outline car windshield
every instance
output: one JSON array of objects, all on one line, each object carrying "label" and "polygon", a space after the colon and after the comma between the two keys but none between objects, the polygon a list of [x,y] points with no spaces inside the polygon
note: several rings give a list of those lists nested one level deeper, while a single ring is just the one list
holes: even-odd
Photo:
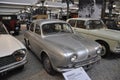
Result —
[{"label": "car windshield", "polygon": [[105,24],[100,20],[89,20],[87,23],[87,28],[90,29],[100,29],[105,28]]},{"label": "car windshield", "polygon": [[0,24],[0,34],[7,34],[6,29],[5,31],[4,25],[1,21]]},{"label": "car windshield", "polygon": [[49,24],[44,24],[42,27],[43,34],[46,35],[54,34],[59,33],[69,33],[73,32],[69,24],[63,23],[47,23]]}]

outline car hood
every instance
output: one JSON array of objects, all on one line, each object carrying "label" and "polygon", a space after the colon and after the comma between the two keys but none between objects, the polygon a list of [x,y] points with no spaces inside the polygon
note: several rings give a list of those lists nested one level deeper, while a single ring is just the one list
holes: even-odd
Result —
[{"label": "car hood", "polygon": [[78,54],[81,60],[87,59],[88,55],[97,55],[95,54],[96,52],[95,47],[96,49],[99,45],[99,44],[93,41],[87,39],[81,36],[73,34],[62,34],[64,35],[53,36],[47,37],[44,39],[48,41],[46,42],[50,42],[52,44],[56,45],[56,48],[58,46],[62,48],[66,53],[73,52],[73,53],[77,53],[77,56]]},{"label": "car hood", "polygon": [[22,48],[25,48],[23,44],[15,38],[12,36],[8,34],[6,35],[0,35],[0,57],[2,57],[10,55],[15,51]]},{"label": "car hood", "polygon": [[119,36],[120,32],[120,31],[108,29],[100,29],[96,30],[92,30],[89,32],[95,35],[96,35],[107,38],[114,40],[112,39],[119,41],[120,41],[120,34]]}]

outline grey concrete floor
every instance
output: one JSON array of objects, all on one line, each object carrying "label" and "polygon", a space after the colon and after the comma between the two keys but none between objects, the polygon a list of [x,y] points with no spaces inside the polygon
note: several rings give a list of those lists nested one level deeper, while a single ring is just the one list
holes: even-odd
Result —
[{"label": "grey concrete floor", "polygon": [[[7,73],[5,76],[1,77],[0,76],[0,80],[64,80],[63,76],[61,75],[63,74],[58,73],[54,76],[52,76],[46,73],[46,72],[43,67],[41,63],[32,52],[28,50],[28,57],[27,55],[28,62],[25,66],[25,67],[22,71],[18,70],[13,70]],[[92,80],[120,80],[120,54],[113,54],[107,58],[103,59],[100,60],[102,61],[91,69],[87,71],[87,73]],[[18,36],[14,36],[18,39],[24,44],[23,36],[24,34],[23,32]]]}]

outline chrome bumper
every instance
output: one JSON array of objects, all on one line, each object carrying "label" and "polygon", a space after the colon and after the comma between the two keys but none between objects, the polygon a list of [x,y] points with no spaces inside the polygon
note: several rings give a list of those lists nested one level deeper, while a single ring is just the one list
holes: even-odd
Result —
[{"label": "chrome bumper", "polygon": [[57,68],[56,70],[59,72],[64,72],[72,70],[76,68],[83,67],[84,69],[88,69],[97,63],[99,63],[101,58],[101,56],[97,56],[89,60],[77,63],[73,63],[72,67],[65,67]]},{"label": "chrome bumper", "polygon": [[119,50],[114,50],[110,52],[117,54],[120,54],[120,48]]},{"label": "chrome bumper", "polygon": [[23,65],[28,62],[27,61],[25,58],[21,61],[17,62],[1,67],[0,68],[0,73],[14,69]]}]

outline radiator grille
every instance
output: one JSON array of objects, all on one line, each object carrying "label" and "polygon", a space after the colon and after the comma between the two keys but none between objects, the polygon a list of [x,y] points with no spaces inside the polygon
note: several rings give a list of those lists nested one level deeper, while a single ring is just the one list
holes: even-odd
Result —
[{"label": "radiator grille", "polygon": [[0,67],[2,67],[10,64],[16,62],[16,59],[12,56],[14,55],[9,55],[11,56],[8,56],[0,58]]}]

